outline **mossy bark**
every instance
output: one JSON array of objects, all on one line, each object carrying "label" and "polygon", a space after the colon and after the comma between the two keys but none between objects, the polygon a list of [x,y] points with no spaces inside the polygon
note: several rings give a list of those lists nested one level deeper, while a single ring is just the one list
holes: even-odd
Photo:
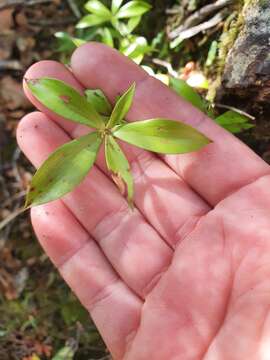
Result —
[{"label": "mossy bark", "polygon": [[232,95],[239,99],[246,99],[247,102],[259,103],[263,105],[268,105],[270,98],[270,4],[269,0],[246,0],[243,12],[244,25],[227,57],[222,78],[222,87],[219,93],[226,96]]}]

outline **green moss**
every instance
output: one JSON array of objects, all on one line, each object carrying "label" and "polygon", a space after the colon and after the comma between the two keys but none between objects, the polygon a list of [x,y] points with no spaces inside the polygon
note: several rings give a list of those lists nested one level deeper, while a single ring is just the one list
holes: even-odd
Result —
[{"label": "green moss", "polygon": [[233,46],[236,40],[238,35],[242,29],[244,24],[244,19],[243,12],[244,4],[243,0],[241,0],[236,3],[235,4],[232,12],[227,18],[224,23],[223,30],[221,35],[218,41],[218,55],[214,64],[215,68],[215,80],[210,84],[209,89],[207,96],[207,101],[214,102],[215,97],[217,89],[221,84],[221,80],[224,69],[226,62],[227,57],[230,50]]}]

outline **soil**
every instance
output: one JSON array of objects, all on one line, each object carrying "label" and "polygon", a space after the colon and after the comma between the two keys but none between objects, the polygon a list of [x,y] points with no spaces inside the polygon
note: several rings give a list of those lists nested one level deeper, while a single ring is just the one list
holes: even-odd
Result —
[{"label": "soil", "polygon": [[[50,262],[39,246],[32,231],[29,219],[29,213],[18,217],[9,223],[0,234],[0,310],[1,314],[0,331],[0,360],[27,360],[50,359],[65,346],[69,346],[71,353],[76,353],[74,359],[109,359],[107,351],[87,313],[75,298],[59,276]],[[33,0],[31,6],[23,5],[8,7],[0,12],[0,205],[0,221],[15,213],[23,204],[25,195],[34,169],[20,152],[15,139],[16,128],[19,121],[32,107],[23,94],[21,83],[24,72],[34,62],[44,59],[59,59],[53,33],[64,29],[70,31],[77,19],[66,1],[52,0],[35,5]]]}]

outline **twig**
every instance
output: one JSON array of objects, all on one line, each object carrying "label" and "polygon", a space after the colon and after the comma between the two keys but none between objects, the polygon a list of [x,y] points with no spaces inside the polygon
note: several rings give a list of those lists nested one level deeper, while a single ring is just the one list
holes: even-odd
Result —
[{"label": "twig", "polygon": [[5,207],[10,205],[16,200],[18,200],[25,196],[27,192],[26,190],[22,190],[6,200],[0,205],[3,207]]},{"label": "twig", "polygon": [[[6,182],[2,176],[0,174],[0,181],[2,194],[4,195],[4,198],[9,198],[10,196],[10,194],[6,186]],[[0,167],[0,172],[2,171],[2,167]]]},{"label": "twig", "polygon": [[173,39],[180,35],[183,31],[193,27],[197,25],[202,21],[206,19],[211,13],[224,7],[232,2],[232,0],[217,0],[215,3],[208,5],[205,6],[200,9],[187,18],[183,24],[169,33],[169,39]]},{"label": "twig", "polygon": [[221,108],[222,108],[226,109],[231,110],[240,114],[247,117],[248,118],[254,121],[256,118],[248,113],[244,111],[239,109],[232,106],[227,105],[218,103],[215,103],[214,106]]},{"label": "twig", "polygon": [[24,6],[30,6],[51,2],[54,0],[2,0],[0,3],[0,11],[5,9],[21,5]]},{"label": "twig", "polygon": [[178,73],[174,70],[172,66],[169,62],[155,58],[151,61],[153,61],[153,63],[164,67],[166,68],[169,74],[170,75],[174,77],[177,77],[178,75]]},{"label": "twig", "polygon": [[33,20],[29,19],[28,22],[30,25],[37,26],[45,26],[43,27],[52,26],[65,25],[72,24],[76,22],[76,19],[73,17],[66,17],[64,18],[58,18],[57,20],[53,19],[52,20],[48,19]]},{"label": "twig", "polygon": [[175,15],[179,13],[180,11],[182,14],[183,10],[183,7],[181,6],[175,6],[172,8],[166,9],[165,12],[166,14],[171,15]]},{"label": "twig", "polygon": [[76,16],[76,18],[80,19],[81,17],[81,13],[77,5],[74,1],[75,0],[67,0],[67,2],[74,15]]},{"label": "twig", "polygon": [[12,159],[13,168],[14,172],[14,176],[19,184],[20,182],[21,184],[22,180],[18,168],[17,162],[21,154],[21,151],[19,147],[17,146],[13,154]]},{"label": "twig", "polygon": [[221,22],[227,12],[223,10],[217,14],[209,20],[196,26],[190,28],[179,33],[176,37],[178,37],[182,39],[183,40],[188,39],[196,35],[201,32],[211,28],[215,26]]},{"label": "twig", "polygon": [[23,207],[24,208],[20,208],[15,211],[8,216],[3,220],[0,223],[0,231],[5,227],[18,216],[27,210]]},{"label": "twig", "polygon": [[0,71],[10,70],[14,70],[16,71],[24,69],[22,67],[22,66],[19,61],[15,60],[0,60]]},{"label": "twig", "polygon": [[202,21],[206,19],[210,14],[230,4],[234,0],[219,0],[215,2],[215,3],[207,5],[203,7],[194,13],[189,17],[186,20],[183,25],[183,29],[186,29],[194,26],[198,24]]}]

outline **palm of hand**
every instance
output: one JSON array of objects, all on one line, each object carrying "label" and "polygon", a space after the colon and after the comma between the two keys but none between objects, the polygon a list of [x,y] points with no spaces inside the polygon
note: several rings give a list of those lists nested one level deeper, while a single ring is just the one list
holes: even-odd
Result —
[{"label": "palm of hand", "polygon": [[[91,314],[115,359],[193,360],[198,359],[268,359],[270,355],[267,343],[269,334],[268,315],[269,297],[268,273],[270,269],[268,258],[270,227],[270,186],[269,167],[241,143],[176,96],[160,83],[146,76],[144,72],[114,51],[98,44],[88,44],[76,51],[72,63],[73,74],[61,65],[54,62],[40,62],[28,71],[27,78],[35,78],[43,76],[57,77],[80,89],[84,87],[102,88],[111,101],[134,80],[138,83],[135,103],[129,114],[129,120],[159,116],[186,121],[213,139],[214,143],[197,153],[160,158],[145,152],[125,145],[135,178],[136,195],[135,200],[136,209],[132,214],[107,176],[102,156],[90,176],[73,192],[62,200],[32,209],[32,222],[42,245],[65,279]],[[22,150],[37,167],[53,149],[71,138],[80,135],[86,130],[57,117],[32,99],[30,100],[44,113],[32,113],[22,120],[18,130],[18,140]]]},{"label": "palm of hand", "polygon": [[127,359],[146,359],[157,353],[156,359],[203,359],[207,360],[248,359],[268,359],[270,355],[269,348],[269,325],[267,324],[269,315],[269,293],[270,289],[269,278],[269,241],[270,231],[269,214],[270,176],[257,181],[224,200],[205,216],[201,218],[192,232],[182,240],[175,251],[171,265],[146,298],[139,330]]}]

